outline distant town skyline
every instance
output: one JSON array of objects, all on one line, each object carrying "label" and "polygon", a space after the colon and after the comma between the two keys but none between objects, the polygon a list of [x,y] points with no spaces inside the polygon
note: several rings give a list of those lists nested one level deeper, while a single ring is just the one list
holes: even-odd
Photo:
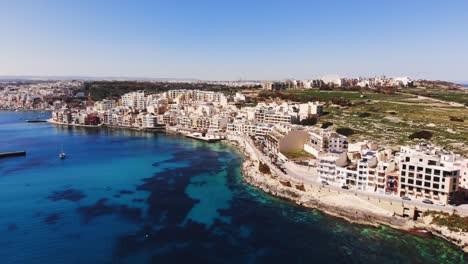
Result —
[{"label": "distant town skyline", "polygon": [[379,1],[247,1],[243,0],[229,3],[208,1],[84,1],[76,2],[20,0],[0,3],[0,28],[3,37],[0,46],[0,76],[82,76],[98,78],[108,77],[219,80],[260,80],[309,79],[331,74],[347,77],[370,76],[406,76],[416,79],[442,80],[463,83],[468,83],[468,54],[466,50],[468,43],[468,18],[465,14],[468,7],[467,1],[404,1],[400,0],[383,3]]}]

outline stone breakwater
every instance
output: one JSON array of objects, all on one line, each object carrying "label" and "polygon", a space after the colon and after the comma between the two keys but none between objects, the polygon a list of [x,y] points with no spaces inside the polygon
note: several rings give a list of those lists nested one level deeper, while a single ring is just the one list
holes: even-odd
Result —
[{"label": "stone breakwater", "polygon": [[465,232],[455,232],[451,231],[446,227],[431,224],[432,219],[431,216],[420,217],[415,221],[407,217],[403,217],[397,214],[398,209],[402,205],[382,202],[379,200],[367,199],[348,193],[338,192],[325,188],[311,185],[300,182],[282,178],[273,173],[265,174],[259,171],[259,159],[249,144],[248,144],[238,137],[234,138],[230,138],[230,142],[239,148],[244,157],[244,159],[241,170],[243,179],[248,183],[258,188],[267,193],[286,199],[306,208],[316,209],[332,216],[341,218],[353,223],[378,227],[382,225],[409,232],[415,235],[422,236],[435,235],[445,239],[461,247],[464,252],[468,252],[468,234]]}]

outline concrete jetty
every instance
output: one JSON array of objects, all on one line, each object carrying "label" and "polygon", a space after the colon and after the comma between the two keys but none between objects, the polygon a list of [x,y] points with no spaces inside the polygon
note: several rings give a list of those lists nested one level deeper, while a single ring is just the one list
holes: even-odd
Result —
[{"label": "concrete jetty", "polygon": [[27,123],[42,123],[47,122],[47,120],[37,119],[33,119],[31,120],[26,120]]},{"label": "concrete jetty", "polygon": [[20,156],[24,156],[26,155],[26,151],[17,151],[15,152],[8,152],[0,153],[0,158],[13,157]]}]

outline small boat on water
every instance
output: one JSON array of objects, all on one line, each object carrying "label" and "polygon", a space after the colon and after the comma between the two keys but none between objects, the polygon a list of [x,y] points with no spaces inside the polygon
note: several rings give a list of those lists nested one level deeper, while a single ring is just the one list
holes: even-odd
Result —
[{"label": "small boat on water", "polygon": [[60,152],[59,157],[60,159],[64,159],[66,156],[65,152],[63,150],[63,146],[62,144],[61,153]]}]

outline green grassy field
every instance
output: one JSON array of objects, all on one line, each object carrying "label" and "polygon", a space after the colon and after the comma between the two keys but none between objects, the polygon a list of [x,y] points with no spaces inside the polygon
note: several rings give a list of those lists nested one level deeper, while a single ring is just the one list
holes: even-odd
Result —
[{"label": "green grassy field", "polygon": [[463,104],[468,106],[468,91],[466,92],[454,91],[449,91],[438,89],[428,89],[413,88],[409,89],[405,89],[404,92],[425,96],[449,102],[455,102]]},{"label": "green grassy field", "polygon": [[289,159],[297,159],[308,158],[312,158],[313,156],[313,155],[303,150],[299,150],[301,151],[291,152],[289,152],[281,153]]},{"label": "green grassy field", "polygon": [[414,98],[415,96],[404,94],[384,94],[368,92],[348,91],[330,91],[308,90],[289,90],[281,92],[285,93],[294,94],[298,96],[308,96],[320,98],[324,100],[328,100],[334,98],[342,98],[352,100],[354,101],[359,100],[374,100],[393,101],[406,99],[410,98]]},{"label": "green grassy field", "polygon": [[[320,123],[329,122],[333,123],[333,129],[340,127],[347,127],[351,128],[355,131],[354,135],[350,136],[350,141],[368,140],[372,140],[377,142],[382,145],[396,146],[401,145],[416,144],[418,140],[409,139],[409,135],[415,132],[423,130],[430,131],[433,135],[430,142],[454,151],[461,154],[468,156],[468,109],[461,107],[438,107],[421,104],[404,104],[389,101],[385,102],[380,101],[344,108],[339,108],[330,106],[325,108],[327,114],[321,118]],[[463,122],[450,120],[451,116],[463,120]]]}]

